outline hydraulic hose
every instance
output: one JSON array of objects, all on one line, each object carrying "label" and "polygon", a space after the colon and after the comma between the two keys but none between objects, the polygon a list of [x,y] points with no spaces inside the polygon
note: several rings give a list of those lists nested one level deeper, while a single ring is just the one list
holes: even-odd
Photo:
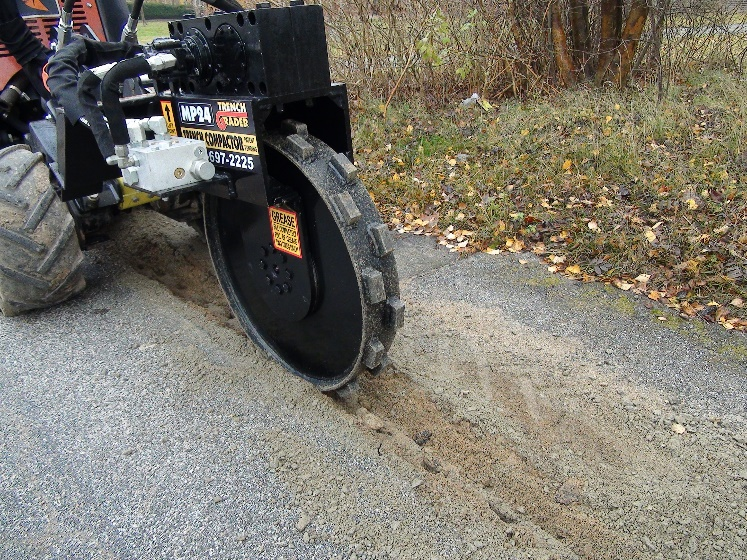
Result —
[{"label": "hydraulic hose", "polygon": [[25,88],[29,85],[29,81],[26,75],[22,73],[18,73],[9,81],[5,88],[0,94],[0,113],[6,114],[10,112],[18,101],[24,96],[29,99],[27,95],[24,92]]},{"label": "hydraulic hose", "polygon": [[89,122],[102,155],[106,158],[114,154],[113,141],[95,101],[99,96],[98,81],[89,76],[85,69],[132,58],[142,51],[141,47],[125,43],[108,43],[95,41],[84,38],[78,38],[58,51],[49,62],[47,83],[51,92],[54,103],[65,110],[65,116],[71,123],[75,123],[85,117]]},{"label": "hydraulic hose", "polygon": [[93,72],[87,69],[80,77],[78,83],[78,100],[91,129],[100,151],[105,159],[115,154],[115,148],[105,120],[104,115],[98,105],[98,94],[101,81]]},{"label": "hydraulic hose", "polygon": [[122,31],[121,40],[132,43],[138,43],[137,34],[137,27],[144,0],[135,0],[133,4],[132,10]]},{"label": "hydraulic hose", "polygon": [[136,20],[138,20],[140,16],[141,11],[144,0],[135,0],[133,3],[133,7],[130,15],[131,19]]},{"label": "hydraulic hose", "polygon": [[120,102],[120,86],[125,80],[149,73],[151,69],[146,59],[142,57],[134,57],[120,62],[107,72],[101,84],[101,98],[103,111],[109,123],[110,132],[115,145],[119,146],[129,144],[129,138],[124,111]]},{"label": "hydraulic hose", "polygon": [[57,41],[58,49],[62,47],[69,42],[72,36],[73,24],[73,12],[75,0],[65,0],[62,9],[58,26]]}]

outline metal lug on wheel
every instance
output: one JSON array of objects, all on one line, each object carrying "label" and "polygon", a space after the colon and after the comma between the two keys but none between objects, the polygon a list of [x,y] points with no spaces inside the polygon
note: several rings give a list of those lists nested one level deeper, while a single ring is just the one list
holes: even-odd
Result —
[{"label": "metal lug on wheel", "polygon": [[351,182],[357,179],[357,169],[355,166],[344,154],[339,153],[331,158],[329,165],[335,172],[339,174],[341,178],[347,182]]},{"label": "metal lug on wheel", "polygon": [[404,326],[405,312],[405,304],[397,297],[390,297],[387,301],[387,326],[399,329]]},{"label": "metal lug on wheel", "polygon": [[383,373],[395,372],[395,368],[394,361],[386,354],[381,360],[380,364],[374,368],[370,369],[372,375],[375,376],[381,375]]},{"label": "metal lug on wheel", "polygon": [[335,211],[342,222],[349,226],[355,225],[360,219],[362,215],[349,192],[343,192],[332,196],[332,200]]},{"label": "metal lug on wheel", "polygon": [[388,227],[384,224],[379,224],[375,225],[369,225],[368,229],[368,233],[373,243],[377,256],[383,257],[392,253],[394,249],[394,247]]},{"label": "metal lug on wheel", "polygon": [[304,123],[290,119],[288,119],[283,121],[281,125],[281,129],[284,134],[295,134],[302,137],[302,138],[307,139],[309,135],[307,125]]},{"label": "metal lug on wheel", "polygon": [[367,299],[368,303],[373,304],[380,303],[386,299],[386,295],[383,277],[381,272],[372,268],[368,268],[363,271],[362,276]]},{"label": "metal lug on wheel", "polygon": [[372,370],[381,364],[386,355],[386,350],[382,343],[378,339],[374,338],[367,345],[364,357],[364,363],[368,369]]},{"label": "metal lug on wheel", "polygon": [[297,134],[291,134],[287,139],[289,141],[291,152],[299,158],[305,160],[310,159],[314,152],[313,146],[301,136]]}]

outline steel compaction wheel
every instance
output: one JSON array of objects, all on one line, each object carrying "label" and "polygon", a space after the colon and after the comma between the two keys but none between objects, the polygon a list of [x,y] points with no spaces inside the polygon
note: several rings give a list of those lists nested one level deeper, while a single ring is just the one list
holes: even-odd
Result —
[{"label": "steel compaction wheel", "polygon": [[297,123],[285,124],[290,134],[269,136],[265,141],[268,172],[273,181],[273,192],[281,193],[268,207],[214,197],[205,197],[206,236],[218,278],[237,318],[252,339],[293,373],[311,382],[323,390],[336,389],[348,383],[365,368],[378,372],[390,366],[387,351],[404,319],[404,305],[399,298],[399,287],[391,238],[364,186],[357,178],[355,167],[344,155],[335,153],[329,146],[307,134],[305,126]]}]

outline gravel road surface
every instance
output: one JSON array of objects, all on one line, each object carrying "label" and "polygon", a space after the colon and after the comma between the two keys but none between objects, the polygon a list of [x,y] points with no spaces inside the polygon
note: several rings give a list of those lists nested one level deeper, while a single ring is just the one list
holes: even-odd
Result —
[{"label": "gravel road surface", "polygon": [[626,293],[551,275],[539,261],[514,255],[455,257],[426,238],[399,238],[397,258],[409,315],[391,353],[397,369],[334,394],[322,394],[271,362],[240,333],[214,280],[205,245],[191,229],[148,211],[134,213],[111,230],[112,241],[87,252],[88,290],[79,298],[54,309],[0,320],[0,552],[2,559],[71,558],[443,559],[460,558],[747,558],[747,337],[708,324],[685,321]]}]

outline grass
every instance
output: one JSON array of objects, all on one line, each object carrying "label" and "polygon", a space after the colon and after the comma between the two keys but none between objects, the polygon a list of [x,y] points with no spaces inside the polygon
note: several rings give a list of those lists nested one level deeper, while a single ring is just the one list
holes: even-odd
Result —
[{"label": "grass", "polygon": [[701,316],[732,328],[747,328],[747,153],[747,102],[741,77],[721,72],[694,75],[673,85],[660,104],[654,88],[630,91],[580,89],[529,102],[509,101],[489,113],[481,109],[462,110],[455,106],[434,110],[414,101],[393,105],[384,120],[378,102],[359,102],[354,124],[357,161],[365,181],[389,223],[400,230],[435,235],[452,250],[531,250],[546,257],[552,269],[586,280],[597,279],[647,296],[677,309],[684,316]]},{"label": "grass", "polygon": [[142,21],[138,26],[138,40],[143,44],[151,42],[153,39],[161,37],[169,37],[168,20],[149,20],[144,23]]}]

